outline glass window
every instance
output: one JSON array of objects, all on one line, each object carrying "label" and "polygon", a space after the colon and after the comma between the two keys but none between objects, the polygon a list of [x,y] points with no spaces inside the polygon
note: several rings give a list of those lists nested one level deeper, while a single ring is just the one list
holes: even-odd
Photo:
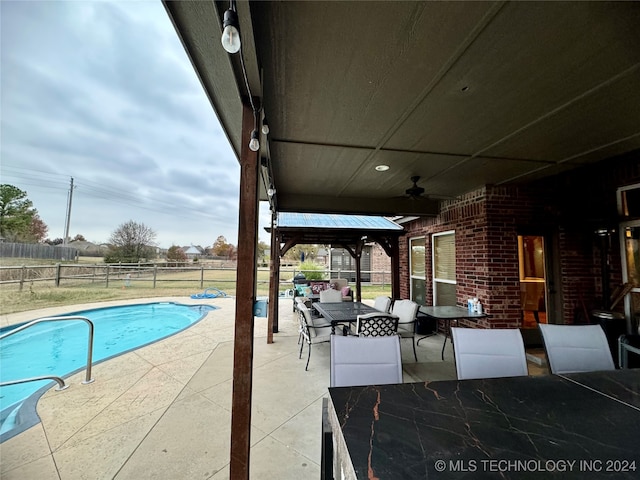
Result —
[{"label": "glass window", "polygon": [[433,274],[434,296],[434,305],[456,305],[456,275],[455,252],[455,232],[444,232],[439,234],[434,234],[432,242],[433,246]]},{"label": "glass window", "polygon": [[425,253],[425,237],[410,239],[410,255],[411,299],[417,303],[424,305],[426,302],[426,286]]}]

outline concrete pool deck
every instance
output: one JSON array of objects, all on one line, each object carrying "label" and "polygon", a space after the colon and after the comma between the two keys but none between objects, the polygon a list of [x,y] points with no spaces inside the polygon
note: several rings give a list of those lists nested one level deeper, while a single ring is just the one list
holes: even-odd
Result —
[{"label": "concrete pool deck", "polygon": [[[169,297],[77,305],[3,316],[0,322],[2,326],[36,318],[89,308],[161,301],[219,306],[197,324],[171,337],[96,365],[93,369],[94,384],[82,385],[84,370],[66,380],[70,387],[61,393],[52,388],[40,398],[37,408],[41,423],[0,444],[0,476],[3,480],[138,479],[227,479],[229,475],[233,341],[235,298],[196,300],[183,297]],[[251,477],[257,479],[295,480],[320,477],[321,406],[329,385],[329,344],[314,345],[308,372],[304,370],[307,349],[299,360],[297,320],[291,312],[291,300],[280,301],[280,331],[269,346],[266,342],[267,319],[255,318],[255,327],[251,453]],[[455,379],[451,346],[448,342],[444,363],[440,358],[442,336],[434,336],[421,341],[417,348],[419,361],[415,363],[409,341],[402,341],[404,382]],[[530,374],[539,373],[536,365],[529,363]]]}]

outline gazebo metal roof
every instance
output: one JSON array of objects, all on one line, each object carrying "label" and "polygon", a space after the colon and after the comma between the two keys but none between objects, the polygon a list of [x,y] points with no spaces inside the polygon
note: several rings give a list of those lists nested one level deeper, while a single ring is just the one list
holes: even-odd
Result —
[{"label": "gazebo metal roof", "polygon": [[[353,247],[364,239],[380,243],[386,251],[389,237],[397,237],[403,234],[404,228],[386,217],[378,216],[334,214],[297,213],[289,212],[279,212],[277,221],[276,233],[281,243],[285,244],[281,252],[283,255],[290,248],[297,244],[324,244],[339,245],[347,247]],[[271,231],[271,227],[267,227],[266,231]]]}]

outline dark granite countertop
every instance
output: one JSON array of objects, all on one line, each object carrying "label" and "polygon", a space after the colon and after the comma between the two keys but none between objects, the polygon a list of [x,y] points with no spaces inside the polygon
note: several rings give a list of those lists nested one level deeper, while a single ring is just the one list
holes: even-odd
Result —
[{"label": "dark granite countertop", "polygon": [[537,479],[556,478],[640,478],[640,369],[572,375],[565,378],[558,376],[522,377],[484,380],[451,381],[378,386],[330,388],[330,402],[333,408],[334,434],[343,438],[356,478],[400,479],[449,478],[533,478]]}]

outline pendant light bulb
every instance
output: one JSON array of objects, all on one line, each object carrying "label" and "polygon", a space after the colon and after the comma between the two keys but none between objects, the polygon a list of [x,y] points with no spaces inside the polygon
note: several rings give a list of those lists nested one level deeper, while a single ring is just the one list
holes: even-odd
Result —
[{"label": "pendant light bulb", "polygon": [[268,123],[266,117],[263,118],[262,127],[262,132],[264,135],[268,135],[270,131]]},{"label": "pendant light bulb", "polygon": [[229,53],[233,54],[239,52],[241,45],[241,41],[239,31],[239,25],[237,13],[233,9],[229,9],[224,12],[223,29],[221,40],[224,49]]},{"label": "pendant light bulb", "polygon": [[249,143],[249,146],[250,150],[254,151],[254,152],[259,150],[260,146],[258,138],[258,134],[257,130],[254,129],[251,134],[251,139]]}]

